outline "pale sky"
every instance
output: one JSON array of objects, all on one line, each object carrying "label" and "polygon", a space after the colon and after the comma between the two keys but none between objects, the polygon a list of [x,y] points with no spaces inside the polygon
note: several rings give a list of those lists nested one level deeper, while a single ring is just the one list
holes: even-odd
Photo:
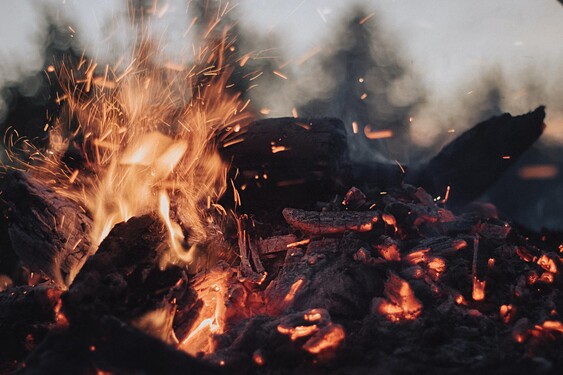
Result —
[{"label": "pale sky", "polygon": [[[429,94],[428,105],[420,114],[420,133],[431,133],[431,122],[444,120],[445,108],[456,114],[466,95],[477,95],[479,78],[492,69],[500,68],[507,83],[506,111],[526,112],[540,101],[548,106],[548,135],[563,139],[563,7],[557,0],[366,0],[361,1],[339,0],[240,0],[234,11],[239,14],[243,25],[256,30],[259,35],[275,35],[280,39],[279,53],[296,60],[312,48],[323,48],[330,43],[332,32],[351,4],[363,3],[381,19],[385,31],[398,39],[400,48],[408,58],[412,69],[419,74]],[[79,39],[88,53],[104,60],[126,47],[129,42],[116,19],[125,13],[126,2],[121,0],[0,0],[0,87],[42,68],[42,62],[40,53],[46,24],[41,16],[43,7],[67,16],[71,21]],[[158,0],[157,7],[161,11],[161,18],[156,22],[158,29],[167,31],[162,44],[168,44],[167,51],[178,52],[176,45],[183,37],[190,15],[185,12],[187,0]],[[531,98],[523,89],[530,76],[546,91],[538,98]],[[276,115],[287,115],[291,113],[291,103],[282,103],[272,112]]]}]

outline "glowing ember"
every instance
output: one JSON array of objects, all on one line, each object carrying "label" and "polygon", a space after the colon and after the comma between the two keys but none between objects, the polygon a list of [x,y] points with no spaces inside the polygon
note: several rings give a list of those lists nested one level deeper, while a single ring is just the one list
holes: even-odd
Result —
[{"label": "glowing ember", "polygon": [[554,274],[558,274],[558,268],[555,259],[545,254],[539,258],[537,262],[539,266],[543,268],[545,270]]},{"label": "glowing ember", "polygon": [[199,316],[190,332],[180,343],[179,348],[190,354],[194,355],[200,352],[209,353],[214,350],[214,344],[212,341],[212,335],[223,333],[226,313],[226,307],[225,303],[228,290],[227,282],[229,277],[229,272],[224,270],[216,270],[199,276],[198,280],[194,283],[194,287],[199,297],[203,303]]},{"label": "glowing ember", "polygon": [[308,326],[297,326],[295,327],[282,325],[278,325],[277,330],[282,334],[288,335],[292,341],[294,341],[302,337],[306,337],[311,335],[319,330],[319,327],[315,324]]},{"label": "glowing ember", "polygon": [[437,257],[431,257],[427,265],[430,271],[432,271],[432,277],[434,280],[438,280],[441,274],[443,274],[446,270],[446,262],[443,258]]},{"label": "glowing ember", "polygon": [[256,350],[253,354],[252,358],[253,358],[254,363],[259,366],[263,366],[265,364],[265,360],[260,350]]},{"label": "glowing ember", "polygon": [[510,322],[515,314],[515,310],[516,310],[513,306],[509,304],[510,305],[502,305],[499,310],[499,314],[502,321],[507,324],[510,323]]},{"label": "glowing ember", "polygon": [[289,291],[285,297],[283,301],[284,305],[286,305],[290,303],[295,297],[295,296],[304,283],[304,279],[299,279],[293,283]]},{"label": "glowing ember", "polygon": [[476,277],[474,277],[473,282],[472,298],[476,301],[481,301],[485,299],[485,292],[486,282],[485,280],[481,281]]},{"label": "glowing ember", "polygon": [[404,320],[414,320],[421,314],[423,305],[415,296],[408,282],[402,279],[393,272],[389,272],[389,277],[384,288],[384,294],[387,299],[375,298],[372,302],[372,311],[387,316],[388,319],[396,322]]},{"label": "glowing ember", "polygon": [[346,334],[343,327],[338,324],[330,324],[319,331],[317,334],[312,337],[303,345],[303,349],[313,354],[317,354],[323,351],[337,348],[345,338]]}]

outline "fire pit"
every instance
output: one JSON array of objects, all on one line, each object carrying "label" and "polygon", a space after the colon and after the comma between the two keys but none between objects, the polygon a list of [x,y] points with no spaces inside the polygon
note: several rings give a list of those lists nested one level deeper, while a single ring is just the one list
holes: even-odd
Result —
[{"label": "fire pit", "polygon": [[26,373],[217,373],[264,374],[465,373],[561,373],[563,366],[560,349],[563,342],[563,241],[561,233],[532,233],[499,215],[494,205],[473,202],[540,137],[544,129],[545,107],[517,116],[506,114],[490,118],[457,137],[424,165],[404,166],[397,162],[359,162],[350,158],[345,125],[336,118],[276,118],[256,120],[239,94],[229,91],[228,40],[223,38],[201,53],[200,62],[189,70],[153,64],[154,47],[142,41],[130,66],[122,71],[99,71],[95,63],[84,58],[75,66],[61,63],[54,70],[65,94],[60,119],[48,129],[49,145],[37,148],[16,133],[7,134],[10,163],[5,164],[0,196],[3,211],[1,257],[11,270],[0,277],[0,371]]}]

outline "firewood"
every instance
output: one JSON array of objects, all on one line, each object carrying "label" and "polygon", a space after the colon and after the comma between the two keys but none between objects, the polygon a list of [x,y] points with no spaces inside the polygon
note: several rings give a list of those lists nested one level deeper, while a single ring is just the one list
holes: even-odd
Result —
[{"label": "firewood", "polygon": [[56,193],[52,188],[28,174],[20,171],[11,171],[5,175],[1,190],[1,198],[7,211],[8,221],[8,231],[13,249],[22,262],[33,270],[61,283],[69,284],[77,272],[91,248],[91,243],[89,235],[92,222],[82,207],[77,203]]},{"label": "firewood", "polygon": [[[243,209],[252,210],[259,208],[268,209],[285,206],[309,208],[311,203],[320,200],[329,201],[335,193],[344,194],[350,186],[387,188],[400,186],[403,180],[411,184],[424,187],[430,194],[427,198],[440,196],[444,199],[449,185],[448,204],[452,207],[461,207],[483,194],[538,138],[543,133],[545,112],[543,106],[530,113],[514,117],[508,114],[492,118],[476,125],[449,144],[426,164],[403,167],[394,162],[373,162],[351,160],[346,140],[346,132],[342,121],[328,118],[316,119],[283,118],[259,120],[249,125],[245,133],[238,136],[236,144],[230,141],[224,144],[221,152],[224,159],[232,165],[231,177],[242,200]],[[225,198],[228,204],[233,195],[232,190]],[[433,201],[426,199],[426,205]]]},{"label": "firewood", "polygon": [[60,373],[62,368],[68,374],[113,373],[174,374],[185,373],[196,374],[220,374],[226,371],[189,356],[185,353],[161,341],[127,325],[114,317],[103,317],[88,326],[77,329],[70,328],[64,331],[54,332],[28,357],[22,365],[20,373],[31,374],[49,374]]},{"label": "firewood", "polygon": [[439,154],[423,165],[407,172],[406,181],[411,184],[424,187],[432,196],[444,196],[449,185],[450,190],[447,204],[451,207],[461,207],[482,195],[540,136],[544,129],[545,107],[539,107],[530,113],[514,117],[507,113],[482,122],[465,132],[442,149]]},{"label": "firewood", "polygon": [[287,235],[270,237],[265,239],[257,240],[257,246],[259,251],[261,255],[267,255],[287,251],[289,247],[297,242],[297,237],[291,233]]},{"label": "firewood", "polygon": [[159,269],[159,258],[164,250],[167,233],[163,224],[153,214],[132,218],[127,222],[116,225],[100,245],[96,254],[90,257],[72,284],[68,292],[63,295],[63,310],[70,322],[79,324],[106,315],[112,315],[126,322],[130,322],[153,310],[162,307],[163,301],[172,287],[182,278],[182,270],[178,267],[170,267],[164,270]]},{"label": "firewood", "polygon": [[285,208],[282,213],[288,224],[294,228],[310,235],[326,235],[343,233],[347,231],[365,232],[373,230],[373,225],[379,221],[379,213],[375,211],[364,211],[358,212],[354,211],[332,212],[316,212],[290,208]]},{"label": "firewood", "polygon": [[22,360],[36,345],[40,343],[47,333],[55,324],[57,307],[62,290],[52,283],[33,286],[22,286],[10,288],[0,294],[0,337],[4,338],[0,342],[0,373],[8,370],[15,360]]},{"label": "firewood", "polygon": [[[261,120],[251,123],[239,137],[239,143],[226,142],[221,150],[222,157],[232,166],[231,177],[242,201],[243,210],[254,211],[258,208],[272,209],[290,206],[310,209],[316,200],[330,200],[336,192],[344,194],[350,186],[357,184],[383,187],[400,185],[403,175],[402,168],[393,162],[365,163],[351,163],[347,142],[345,126],[341,120],[333,118],[318,118],[314,119],[296,118],[275,118]],[[233,191],[226,193],[225,203],[231,203]]]}]

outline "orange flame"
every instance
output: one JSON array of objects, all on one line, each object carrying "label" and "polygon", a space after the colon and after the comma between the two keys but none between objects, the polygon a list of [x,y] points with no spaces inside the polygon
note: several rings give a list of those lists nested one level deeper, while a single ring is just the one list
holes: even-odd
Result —
[{"label": "orange flame", "polygon": [[203,307],[196,322],[193,324],[193,328],[190,332],[179,344],[179,348],[192,355],[202,352],[207,353],[213,352],[215,348],[212,339],[213,334],[223,334],[226,316],[226,307],[225,303],[228,290],[227,282],[229,275],[228,271],[222,270],[215,270],[205,274],[200,275],[199,279],[194,283],[194,287],[203,303]]},{"label": "orange flame", "polygon": [[[225,54],[228,48],[226,27],[220,42],[211,27],[200,51],[194,50],[194,61],[184,66],[177,63],[157,63],[157,49],[142,36],[132,56],[123,56],[115,66],[102,66],[82,58],[75,67],[60,61],[59,66],[48,67],[55,75],[64,91],[57,101],[63,105],[60,118],[49,129],[49,147],[44,151],[38,150],[15,132],[7,137],[10,160],[27,168],[38,178],[48,182],[58,193],[81,204],[93,217],[93,226],[90,234],[93,253],[115,225],[134,216],[159,212],[170,233],[170,251],[162,262],[191,262],[195,256],[195,247],[209,235],[209,216],[204,205],[220,197],[226,188],[226,165],[221,161],[216,145],[236,142],[242,136],[241,127],[246,125],[252,116],[246,109],[249,103],[240,100],[240,95],[228,91],[230,70]],[[78,148],[85,161],[83,169],[69,169],[62,160],[70,148]],[[185,242],[192,244],[187,254],[180,245]],[[67,282],[71,283],[78,270],[73,270]],[[181,227],[188,235],[184,241]],[[222,23],[214,22],[214,28]]]}]

